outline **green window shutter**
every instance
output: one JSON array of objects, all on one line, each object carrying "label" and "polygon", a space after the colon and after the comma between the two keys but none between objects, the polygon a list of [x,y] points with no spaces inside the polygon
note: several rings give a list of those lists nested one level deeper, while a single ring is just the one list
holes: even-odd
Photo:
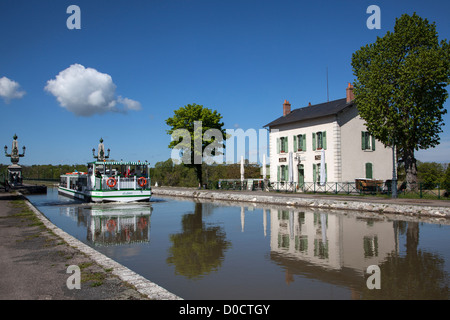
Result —
[{"label": "green window shutter", "polygon": [[365,136],[365,132],[363,131],[361,131],[361,142],[362,150],[365,150],[366,149]]},{"label": "green window shutter", "polygon": [[316,180],[316,164],[313,164],[313,181],[315,184]]},{"label": "green window shutter", "polygon": [[312,140],[313,140],[312,142],[313,146],[313,150],[316,150],[316,134],[314,133],[312,133]]},{"label": "green window shutter", "polygon": [[325,151],[327,149],[326,136],[326,131],[323,131],[322,134],[322,146]]},{"label": "green window shutter", "polygon": [[285,137],[284,141],[285,143],[285,149],[284,149],[287,154],[289,152],[288,141],[288,137]]},{"label": "green window shutter", "polygon": [[280,142],[280,138],[277,138],[277,153],[279,154],[281,150],[280,147],[281,149]]},{"label": "green window shutter", "polygon": [[298,150],[297,145],[297,137],[295,134],[293,138],[294,144],[294,150],[292,151],[296,152]]},{"label": "green window shutter", "polygon": [[371,139],[372,137],[372,151],[375,151],[375,139],[372,135]]},{"label": "green window shutter", "polygon": [[365,164],[366,170],[366,179],[373,179],[373,170],[372,163],[367,163]]},{"label": "green window shutter", "polygon": [[277,166],[277,181],[280,181],[280,166]]},{"label": "green window shutter", "polygon": [[326,183],[328,178],[327,169],[327,165],[325,162],[325,181]]},{"label": "green window shutter", "polygon": [[305,151],[306,151],[306,134],[302,135],[302,150]]}]

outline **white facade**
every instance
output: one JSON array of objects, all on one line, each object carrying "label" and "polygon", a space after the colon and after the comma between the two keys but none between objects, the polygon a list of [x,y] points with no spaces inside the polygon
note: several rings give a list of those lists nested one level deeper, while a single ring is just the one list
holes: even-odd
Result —
[{"label": "white facade", "polygon": [[355,105],[352,104],[337,113],[310,119],[291,122],[270,127],[270,172],[271,182],[284,181],[289,182],[289,155],[292,151],[293,182],[297,183],[308,182],[319,182],[323,153],[325,156],[326,182],[355,182],[355,179],[363,179],[388,180],[392,178],[393,163],[392,158],[392,148],[384,146],[380,141],[376,141],[368,134],[364,121],[359,115]]}]

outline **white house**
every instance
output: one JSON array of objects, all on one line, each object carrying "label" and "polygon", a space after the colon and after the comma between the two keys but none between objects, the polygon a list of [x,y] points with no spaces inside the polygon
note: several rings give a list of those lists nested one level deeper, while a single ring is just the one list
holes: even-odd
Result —
[{"label": "white house", "polygon": [[392,178],[393,161],[392,148],[386,147],[379,141],[370,136],[354,102],[353,87],[349,82],[346,92],[346,98],[336,100],[292,110],[289,102],[285,100],[283,107],[283,115],[277,119],[264,126],[270,129],[269,147],[270,151],[270,172],[271,182],[292,182],[301,183],[315,182],[323,184],[333,182],[353,182],[357,179],[387,180]]}]

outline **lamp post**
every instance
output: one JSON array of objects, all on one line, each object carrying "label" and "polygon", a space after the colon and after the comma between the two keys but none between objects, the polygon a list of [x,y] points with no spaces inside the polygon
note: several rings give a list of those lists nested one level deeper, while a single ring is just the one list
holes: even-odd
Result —
[{"label": "lamp post", "polygon": [[22,168],[18,163],[20,158],[25,156],[26,147],[23,145],[23,153],[19,155],[19,150],[17,138],[18,138],[16,134],[13,136],[13,140],[11,154],[8,154],[8,148],[6,145],[4,146],[5,156],[10,158],[12,164],[8,168],[8,182],[11,186],[22,185]]}]

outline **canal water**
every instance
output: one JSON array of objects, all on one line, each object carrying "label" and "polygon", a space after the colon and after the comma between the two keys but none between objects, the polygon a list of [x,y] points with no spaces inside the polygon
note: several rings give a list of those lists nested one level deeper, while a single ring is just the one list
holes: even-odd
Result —
[{"label": "canal water", "polygon": [[[434,223],[397,216],[381,216],[377,214],[309,209],[230,202],[199,202],[185,199],[154,196],[150,203],[109,205],[83,203],[58,195],[57,189],[49,188],[46,195],[31,195],[27,197],[40,211],[56,225],[76,238],[184,299],[250,299],[294,300],[301,299],[449,299],[450,251],[450,227],[447,222]],[[367,272],[369,266],[375,266],[375,271]],[[381,289],[371,288],[379,282]]]}]

